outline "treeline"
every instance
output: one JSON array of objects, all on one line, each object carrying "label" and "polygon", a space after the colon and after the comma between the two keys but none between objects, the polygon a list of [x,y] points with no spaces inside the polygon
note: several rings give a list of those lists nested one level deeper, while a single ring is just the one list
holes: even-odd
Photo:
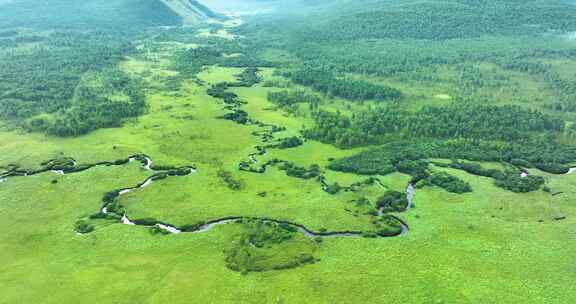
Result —
[{"label": "treeline", "polygon": [[459,104],[441,107],[426,107],[414,113],[404,111],[395,107],[384,107],[363,112],[348,117],[338,112],[319,111],[314,114],[315,126],[310,129],[303,131],[306,137],[345,148],[378,143],[388,136],[392,136],[396,138],[435,138],[439,139],[464,138],[482,140],[516,141],[521,142],[528,141],[533,136],[543,133],[559,133],[564,130],[565,124],[563,120],[534,110],[525,109],[518,106],[489,106],[466,104]]},{"label": "treeline", "polygon": [[[411,181],[418,188],[428,186],[436,186],[444,189],[449,192],[460,194],[473,191],[471,185],[455,176],[443,171],[435,172],[429,169],[429,163],[428,158],[440,158],[467,159],[471,154],[465,151],[471,147],[463,143],[425,143],[411,144],[405,142],[389,144],[382,148],[372,150],[347,158],[334,161],[327,167],[332,170],[369,175],[374,175],[378,174],[385,175],[396,171],[410,175]],[[522,170],[527,166],[532,166],[529,161],[522,159],[506,159],[498,158],[488,159],[489,153],[478,160],[484,161],[501,161],[509,164],[505,171],[494,169],[485,169],[480,164],[455,160],[450,164],[433,162],[436,166],[461,170],[474,175],[492,178],[496,186],[514,192],[529,192],[538,190],[544,185],[545,181],[543,177],[530,175],[521,175]],[[383,199],[379,207],[391,206],[392,198]],[[478,147],[477,154],[482,155],[488,151]],[[576,156],[572,149],[572,157]],[[541,167],[545,172],[546,166]],[[398,205],[402,201],[397,201]]]},{"label": "treeline", "polygon": [[349,77],[338,77],[331,71],[327,69],[322,69],[306,67],[294,71],[285,73],[284,76],[290,78],[293,82],[301,85],[310,87],[320,92],[329,96],[338,97],[353,100],[377,100],[381,101],[392,100],[396,100],[401,97],[401,93],[396,89],[387,86],[374,84],[366,81],[354,79]]},{"label": "treeline", "polygon": [[[380,146],[352,156],[334,161],[329,164],[328,168],[332,170],[368,175],[383,174],[388,174],[397,170],[397,166],[400,162],[408,160],[419,160],[431,158],[458,159],[464,159],[472,161],[486,161],[505,162],[525,165],[520,167],[533,166],[538,166],[541,170],[545,170],[576,161],[576,146],[560,144],[550,138],[540,138],[524,144],[504,142],[463,139],[441,140],[421,140],[415,141],[411,140],[397,141]],[[551,173],[557,173],[555,168]]]},{"label": "treeline", "polygon": [[420,136],[440,138],[457,138],[462,137],[480,139],[490,139],[510,141],[516,141],[524,139],[533,132],[560,132],[564,130],[564,121],[558,118],[553,117],[534,110],[529,110],[516,106],[509,105],[505,106],[473,106],[464,104],[445,107],[425,107],[415,115],[407,120],[408,125],[406,129],[409,136]]}]

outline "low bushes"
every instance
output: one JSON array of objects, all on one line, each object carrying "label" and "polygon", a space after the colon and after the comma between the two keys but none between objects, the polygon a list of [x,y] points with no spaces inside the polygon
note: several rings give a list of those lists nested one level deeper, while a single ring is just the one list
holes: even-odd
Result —
[{"label": "low bushes", "polygon": [[251,67],[244,69],[240,74],[236,75],[235,75],[239,80],[236,82],[230,84],[230,86],[241,87],[251,87],[257,84],[261,81],[261,77],[258,75],[259,69],[255,67]]},{"label": "low bushes", "polygon": [[274,148],[285,149],[297,147],[303,145],[303,140],[298,137],[294,136],[295,137],[290,137],[282,139],[280,143],[276,145],[270,146]]},{"label": "low bushes", "polygon": [[177,169],[175,166],[167,165],[160,165],[154,164],[150,166],[150,169],[157,171],[165,171]]},{"label": "low bushes", "polygon": [[191,173],[191,168],[184,167],[186,168],[179,168],[170,170],[167,172],[169,176],[185,176]]},{"label": "low bushes", "polygon": [[193,224],[190,224],[184,225],[178,228],[180,231],[185,232],[193,232],[198,230],[207,223],[203,221]]},{"label": "low bushes", "polygon": [[344,188],[338,184],[340,183],[334,182],[336,183],[330,184],[325,184],[325,187],[322,189],[326,192],[333,195],[338,193]]},{"label": "low bushes", "polygon": [[225,114],[221,118],[226,120],[230,120],[240,124],[248,124],[250,121],[248,114],[248,113],[242,110],[237,109],[233,112]]},{"label": "low bushes", "polygon": [[288,269],[315,262],[317,260],[313,255],[316,243],[310,240],[304,242],[300,240],[294,241],[297,231],[296,227],[288,224],[281,224],[260,220],[242,220],[244,226],[244,230],[237,242],[234,242],[232,247],[225,252],[226,256],[225,258],[226,266],[231,270],[241,272],[244,274],[251,272],[259,272],[273,270]]},{"label": "low bushes", "polygon": [[82,220],[80,220],[76,222],[74,226],[74,230],[78,233],[84,234],[92,232],[95,228],[93,225]]},{"label": "low bushes", "polygon": [[470,192],[472,192],[472,188],[470,184],[460,179],[445,172],[440,172],[432,174],[428,179],[423,181],[423,185],[432,185],[440,187],[444,189],[449,192],[454,193],[460,194]]},{"label": "low bushes", "polygon": [[407,209],[409,203],[407,199],[406,194],[401,192],[395,191],[388,191],[376,201],[377,208],[382,208],[384,212],[401,212]]},{"label": "low bushes", "polygon": [[240,190],[242,189],[242,185],[241,181],[234,179],[234,178],[230,172],[222,170],[218,171],[218,177],[222,179],[229,189],[236,191]]},{"label": "low bushes", "polygon": [[463,170],[471,174],[480,176],[489,177],[497,179],[501,179],[505,177],[505,175],[502,171],[495,169],[485,169],[480,165],[475,163],[453,162],[451,165],[452,168]]},{"label": "low bushes", "polygon": [[525,177],[521,177],[516,174],[512,175],[507,175],[505,178],[496,180],[495,185],[504,189],[515,192],[522,193],[534,191],[539,189],[545,182],[544,178],[539,176],[534,176],[530,175]]},{"label": "low bushes", "polygon": [[159,223],[159,222],[157,219],[153,218],[144,218],[140,219],[136,219],[131,221],[136,225],[149,226],[153,226]]},{"label": "low bushes", "polygon": [[170,234],[170,232],[157,226],[153,226],[148,228],[150,233],[153,235],[166,235]]},{"label": "low bushes", "polygon": [[402,224],[398,219],[393,216],[385,214],[377,220],[375,224],[376,228],[375,233],[377,236],[384,237],[390,237],[400,235],[402,232]]},{"label": "low bushes", "polygon": [[117,190],[113,190],[115,191],[112,191],[105,193],[102,199],[102,202],[106,204],[108,204],[112,202],[119,196],[119,191]]},{"label": "low bushes", "polygon": [[294,164],[290,162],[282,162],[279,167],[280,170],[284,171],[288,176],[300,178],[305,179],[309,179],[314,178],[320,176],[321,172],[320,166],[316,164],[311,165],[309,168],[299,167]]}]

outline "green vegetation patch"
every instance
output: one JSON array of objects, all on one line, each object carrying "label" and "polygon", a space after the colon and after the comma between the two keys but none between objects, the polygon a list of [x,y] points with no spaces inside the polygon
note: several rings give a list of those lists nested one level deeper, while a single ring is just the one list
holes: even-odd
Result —
[{"label": "green vegetation patch", "polygon": [[284,74],[294,82],[301,85],[308,86],[320,92],[329,96],[344,98],[351,100],[377,100],[381,101],[392,100],[398,100],[401,96],[401,92],[393,88],[382,85],[376,85],[369,82],[347,78],[337,77],[332,71],[325,69],[306,68]]},{"label": "green vegetation patch", "polygon": [[234,271],[238,271],[244,273],[288,269],[317,262],[319,260],[313,256],[317,246],[316,242],[300,235],[295,227],[285,224],[278,224],[270,222],[257,220],[245,220],[243,223],[243,231],[230,249],[227,250],[225,259],[227,267]]},{"label": "green vegetation patch", "polygon": [[514,159],[522,159],[532,163],[567,163],[576,158],[576,151],[575,146],[559,144],[548,139],[538,140],[525,144],[519,144],[499,142],[456,139],[455,140],[437,141],[423,140],[418,142],[408,141],[398,141],[345,158],[334,161],[329,165],[330,169],[338,171],[372,175],[373,174],[388,174],[396,170],[395,165],[402,161],[434,158],[457,159],[464,159],[476,161],[510,161]]},{"label": "green vegetation patch", "polygon": [[495,183],[497,186],[511,191],[520,193],[527,192],[535,191],[541,188],[541,186],[545,184],[545,179],[540,176],[534,176],[530,175],[522,177],[517,174],[513,175],[507,175],[505,178],[496,180]]},{"label": "green vegetation patch", "polygon": [[376,202],[377,207],[384,212],[404,212],[407,208],[409,203],[405,193],[397,191],[390,190],[385,192]]},{"label": "green vegetation patch", "polygon": [[415,113],[408,112],[397,107],[384,107],[360,112],[350,117],[338,112],[319,111],[314,114],[315,126],[305,131],[305,135],[309,138],[336,145],[344,148],[364,145],[382,143],[389,137],[402,138],[467,138],[481,140],[522,141],[543,133],[562,133],[566,125],[562,119],[534,110],[528,110],[518,106],[488,106],[472,104],[456,104],[442,107],[425,107]]},{"label": "green vegetation patch", "polygon": [[433,174],[428,178],[419,182],[416,186],[420,188],[424,186],[437,186],[444,189],[449,192],[454,193],[460,194],[470,192],[472,192],[472,188],[470,184],[464,181],[457,177],[445,172],[438,172]]}]

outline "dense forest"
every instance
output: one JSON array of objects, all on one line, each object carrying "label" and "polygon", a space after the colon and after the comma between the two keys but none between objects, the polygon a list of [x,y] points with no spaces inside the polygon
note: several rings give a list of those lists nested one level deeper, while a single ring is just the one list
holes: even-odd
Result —
[{"label": "dense forest", "polygon": [[310,110],[314,112],[317,111],[322,100],[319,96],[302,90],[286,90],[282,91],[274,92],[269,92],[267,96],[267,100],[288,112],[295,113],[299,107],[298,104],[307,104]]},{"label": "dense forest", "polygon": [[[459,1],[453,0],[422,3],[415,1],[392,1],[384,3],[372,3],[348,2],[334,9],[322,9],[304,16],[274,20],[261,19],[238,30],[240,34],[248,35],[256,41],[261,49],[269,48],[287,50],[295,59],[289,62],[300,69],[291,69],[291,74],[310,67],[331,72],[305,78],[300,82],[313,88],[322,88],[323,93],[329,93],[332,88],[324,83],[330,75],[358,74],[378,78],[391,78],[406,83],[438,85],[443,84],[450,86],[454,100],[493,103],[497,101],[490,94],[504,88],[513,90],[513,96],[504,102],[515,103],[532,103],[536,101],[521,88],[512,87],[510,76],[521,72],[525,78],[546,84],[546,89],[555,95],[548,100],[542,101],[539,107],[559,111],[574,111],[574,81],[568,74],[558,72],[552,61],[576,59],[576,51],[566,40],[565,36],[576,30],[573,18],[565,17],[574,13],[576,7],[560,1]],[[359,95],[350,90],[351,99]],[[451,78],[446,80],[447,70]]]},{"label": "dense forest", "polygon": [[[342,16],[336,20],[330,20],[321,26],[305,29],[305,33],[310,39],[343,40],[390,38],[439,40],[459,38],[477,37],[484,35],[517,35],[539,33],[544,33],[551,30],[573,30],[576,26],[576,21],[572,17],[576,12],[576,8],[558,1],[554,3],[545,3],[535,0],[515,0],[501,1],[479,0],[454,0],[450,1],[434,1],[430,2],[408,1],[395,6],[384,3],[380,5],[376,5],[370,10],[356,12]],[[348,5],[354,10],[354,5],[362,6],[362,3]]]},{"label": "dense forest", "polygon": [[285,73],[285,76],[292,80],[294,83],[310,87],[329,96],[338,97],[353,100],[377,100],[381,101],[390,100],[396,100],[401,97],[401,93],[396,89],[382,85],[378,85],[365,81],[339,77],[329,70],[325,69],[309,68],[305,68],[296,71]]},{"label": "dense forest", "polygon": [[493,140],[519,142],[529,142],[531,138],[543,133],[561,133],[565,127],[564,122],[560,119],[532,110],[527,110],[517,106],[488,106],[469,104],[456,104],[443,107],[425,107],[415,113],[404,111],[396,107],[384,107],[356,113],[350,117],[338,112],[317,111],[314,115],[316,123],[314,127],[305,131],[305,135],[309,138],[336,145],[344,148],[372,144],[381,143],[392,136],[396,138],[436,138],[440,139],[459,138],[482,140]]},{"label": "dense forest", "polygon": [[141,85],[136,81],[117,69],[113,69],[95,73],[86,73],[76,88],[69,107],[56,113],[53,119],[45,119],[40,116],[29,120],[27,127],[32,130],[45,130],[50,134],[60,136],[75,136],[87,133],[98,128],[113,127],[119,127],[124,119],[141,115],[146,111],[147,107]]},{"label": "dense forest", "polygon": [[18,48],[31,43],[26,40],[20,42],[13,48],[6,49],[0,56],[0,118],[17,122],[29,130],[46,132],[54,135],[69,136],[84,134],[97,128],[119,126],[124,118],[137,116],[145,112],[145,105],[139,85],[115,67],[123,57],[133,51],[133,45],[119,36],[103,33],[55,32],[35,43],[25,51]]},{"label": "dense forest", "polygon": [[[457,160],[462,159],[474,161],[484,161],[501,162],[509,164],[515,169],[511,171],[486,170],[477,165],[468,164],[455,161],[450,167],[466,171],[471,174],[493,178],[497,186],[516,192],[523,192],[534,191],[544,184],[544,180],[537,176],[520,177],[520,168],[531,168],[535,167],[543,171],[558,174],[568,173],[569,168],[566,164],[576,160],[576,146],[560,144],[550,138],[538,138],[527,144],[521,144],[493,141],[466,139],[403,141],[395,141],[353,156],[333,161],[328,167],[333,170],[368,175],[385,175],[397,171],[410,174],[414,181],[426,180],[427,184],[435,184],[442,187],[446,184],[453,184],[454,189],[467,189],[460,182],[441,176],[429,175],[424,166],[417,164],[431,158],[440,158]],[[417,169],[407,169],[406,162],[412,163],[410,167]]]}]

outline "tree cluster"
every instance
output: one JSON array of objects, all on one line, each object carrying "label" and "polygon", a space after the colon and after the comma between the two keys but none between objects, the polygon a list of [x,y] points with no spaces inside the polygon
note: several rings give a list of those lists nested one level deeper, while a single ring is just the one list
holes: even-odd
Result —
[{"label": "tree cluster", "polygon": [[326,95],[336,97],[359,101],[364,100],[369,100],[388,101],[400,99],[401,95],[399,90],[387,86],[374,84],[370,82],[346,77],[338,77],[331,71],[326,69],[311,68],[307,67],[284,74],[295,83],[312,88]]}]

